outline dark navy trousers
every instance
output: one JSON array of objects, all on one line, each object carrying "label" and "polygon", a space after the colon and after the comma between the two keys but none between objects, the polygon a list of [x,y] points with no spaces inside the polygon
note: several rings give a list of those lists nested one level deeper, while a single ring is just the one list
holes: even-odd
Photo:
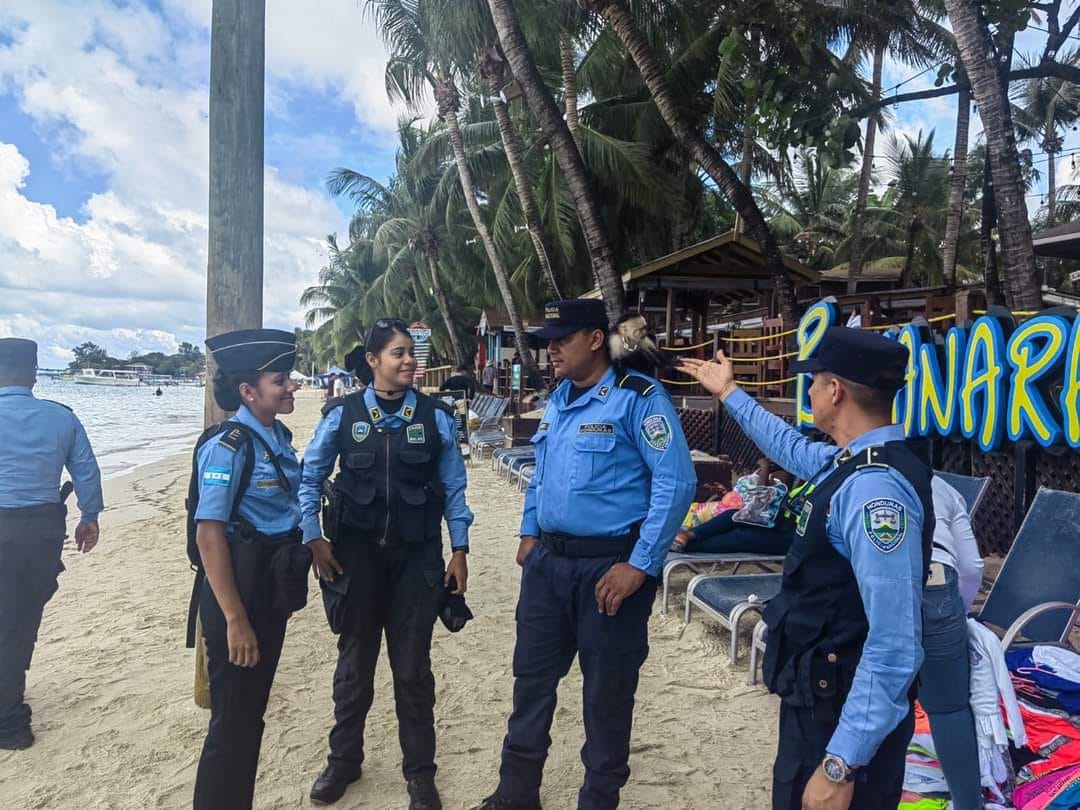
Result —
[{"label": "dark navy trousers", "polygon": [[539,544],[524,562],[517,616],[517,637],[513,660],[514,683],[513,708],[503,746],[498,794],[514,802],[538,804],[543,768],[551,742],[550,733],[559,681],[567,674],[576,654],[583,674],[583,714],[586,741],[581,753],[586,775],[578,799],[578,810],[607,810],[618,807],[619,793],[631,773],[628,764],[634,699],[640,668],[648,656],[648,620],[656,592],[656,580],[651,577],[624,603],[614,618],[599,613],[595,596],[596,583],[616,561],[612,558],[581,559],[556,556]]}]

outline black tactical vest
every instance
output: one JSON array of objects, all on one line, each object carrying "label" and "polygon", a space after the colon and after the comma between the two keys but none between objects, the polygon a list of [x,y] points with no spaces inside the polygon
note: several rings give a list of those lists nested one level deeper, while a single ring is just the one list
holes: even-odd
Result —
[{"label": "black tactical vest", "polygon": [[822,722],[836,721],[852,683],[869,627],[853,567],[828,540],[826,524],[832,497],[849,477],[867,466],[891,466],[909,481],[921,501],[924,517],[921,537],[924,575],[929,564],[934,525],[934,513],[931,490],[932,469],[914,455],[904,442],[893,442],[859,452],[842,462],[803,499],[792,507],[796,514],[794,541],[785,558],[781,593],[770,601],[763,618],[768,627],[768,642],[763,664],[765,685],[790,705],[812,708]]},{"label": "black tactical vest", "polygon": [[341,470],[333,485],[339,503],[341,532],[347,540],[354,537],[385,546],[403,543],[440,542],[444,502],[443,489],[437,477],[437,467],[442,444],[436,420],[436,402],[419,392],[409,423],[396,428],[375,425],[361,392],[344,397],[338,439]]}]

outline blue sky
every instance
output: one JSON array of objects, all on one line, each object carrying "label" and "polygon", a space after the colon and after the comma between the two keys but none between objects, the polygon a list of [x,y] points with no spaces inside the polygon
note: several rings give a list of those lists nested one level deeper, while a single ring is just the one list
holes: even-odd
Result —
[{"label": "blue sky", "polygon": [[[119,356],[135,351],[172,350],[180,340],[199,342],[204,332],[210,0],[0,0],[0,336],[25,335],[40,341],[43,366],[66,364],[73,345],[92,339]],[[287,328],[303,323],[297,298],[313,282],[326,257],[322,247],[326,234],[345,230],[350,205],[326,195],[326,172],[343,165],[382,179],[392,172],[398,111],[387,102],[383,85],[384,49],[359,0],[271,0],[267,5],[265,324]],[[911,134],[935,128],[938,150],[952,148],[956,100],[949,98],[901,107],[893,129]],[[919,70],[889,62],[885,72],[886,88],[911,78]],[[1017,47],[1022,53],[1039,49],[1043,35],[1028,32]],[[934,70],[904,85],[903,92],[933,86]],[[1080,147],[1079,134],[1070,132],[1066,147]],[[982,130],[975,119],[972,138]]]}]

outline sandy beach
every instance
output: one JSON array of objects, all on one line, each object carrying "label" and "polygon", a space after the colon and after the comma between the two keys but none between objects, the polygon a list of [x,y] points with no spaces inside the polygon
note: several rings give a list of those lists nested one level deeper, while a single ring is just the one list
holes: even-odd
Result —
[{"label": "sandy beach", "polygon": [[[28,752],[0,753],[0,809],[29,808],[188,808],[208,714],[192,703],[193,653],[184,649],[184,625],[192,578],[184,552],[184,502],[191,458],[183,454],[107,482],[101,546],[85,558],[66,548],[59,593],[48,605],[27,686],[38,741]],[[630,778],[621,806],[628,808],[767,808],[777,703],[761,689],[747,686],[745,662],[730,670],[724,650],[728,640],[699,619],[684,629],[679,596],[668,615],[651,619],[651,655],[644,667],[637,697]],[[437,624],[432,656],[437,680],[438,781],[447,810],[469,808],[494,788],[512,685],[510,667],[519,572],[514,560],[522,496],[490,472],[487,461],[470,466],[469,503],[477,515],[471,538],[469,603],[478,618],[456,636]],[[258,808],[305,808],[311,783],[323,765],[332,715],[331,684],[336,640],[327,627],[316,585],[312,585],[308,607],[293,617],[268,708],[255,803]],[[384,654],[377,676],[376,700],[368,724],[364,775],[336,808],[406,808],[389,669]],[[574,808],[582,774],[581,675],[575,666],[561,690],[542,797],[549,810]],[[294,415],[286,418],[300,451],[311,434],[321,402],[315,392],[303,392]]]}]

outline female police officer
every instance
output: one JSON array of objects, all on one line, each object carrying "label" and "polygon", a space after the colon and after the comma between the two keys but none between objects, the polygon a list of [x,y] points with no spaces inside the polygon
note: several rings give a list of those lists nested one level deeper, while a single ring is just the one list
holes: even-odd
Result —
[{"label": "female police officer", "polygon": [[[413,341],[403,320],[377,320],[365,340],[366,361],[373,375],[366,389],[328,403],[304,458],[303,481],[300,492],[304,539],[312,549],[316,572],[322,580],[330,627],[340,635],[338,663],[334,678],[335,725],[330,734],[329,763],[312,786],[311,800],[326,804],[337,801],[362,772],[364,722],[373,699],[373,679],[384,629],[386,634],[411,810],[442,808],[435,783],[434,679],[429,661],[432,630],[448,585],[459,595],[466,589],[468,533],[473,517],[465,502],[466,474],[456,438],[453,416],[442,406],[411,387],[416,366]],[[334,546],[325,541],[318,517],[322,487],[339,457],[342,469],[334,484],[333,527],[326,527]],[[441,520],[446,517],[454,555],[444,570],[441,542]]]},{"label": "female police officer", "polygon": [[194,796],[195,810],[233,810],[251,807],[267,700],[283,644],[289,614],[303,605],[310,551],[299,542],[300,512],[297,497],[300,469],[288,429],[274,417],[293,412],[295,384],[288,377],[295,360],[295,335],[277,330],[242,330],[207,339],[207,346],[219,367],[213,381],[215,401],[224,409],[238,413],[197,449],[198,503],[194,514],[198,555],[206,575],[199,608],[207,649],[211,705],[209,728],[198,768]]}]

